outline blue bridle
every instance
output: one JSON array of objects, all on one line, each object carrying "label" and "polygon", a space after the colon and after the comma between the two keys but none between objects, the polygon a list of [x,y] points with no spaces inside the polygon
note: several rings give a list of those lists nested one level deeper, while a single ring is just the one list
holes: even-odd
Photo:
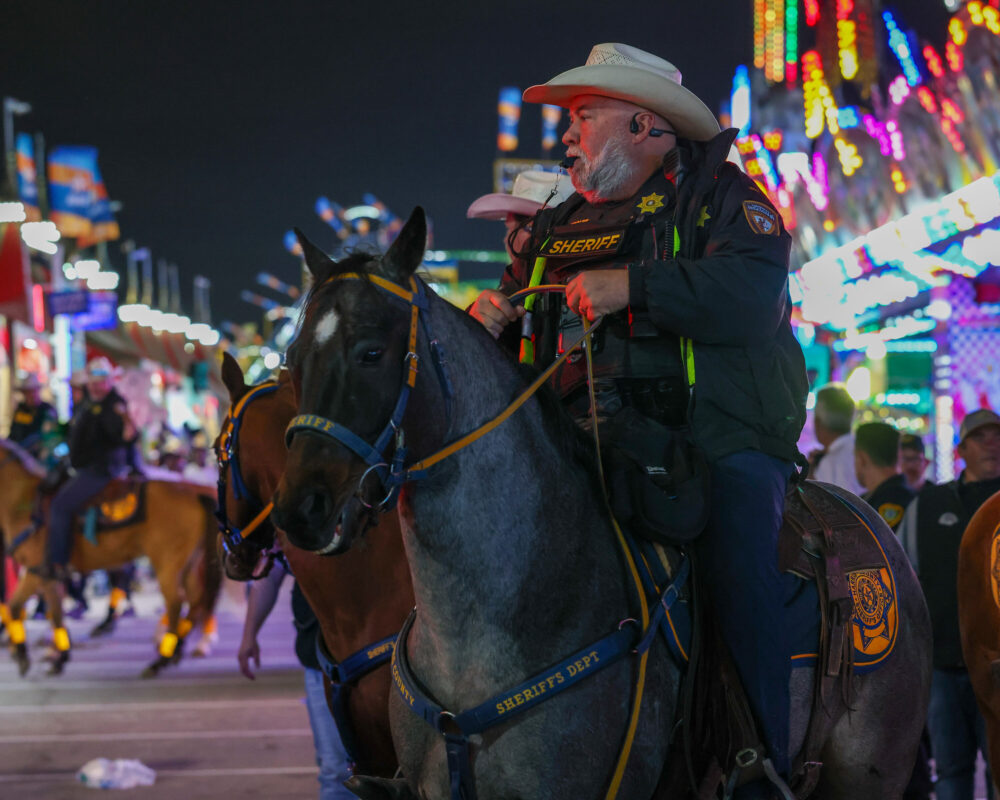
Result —
[{"label": "blue bridle", "polygon": [[453,391],[442,346],[431,334],[425,316],[421,316],[420,311],[427,311],[428,303],[423,282],[411,276],[409,291],[379,276],[353,273],[330,276],[326,282],[341,280],[361,280],[368,281],[391,296],[405,301],[412,311],[408,339],[408,350],[404,360],[404,379],[390,419],[374,442],[370,444],[347,428],[332,420],[315,414],[301,414],[292,419],[285,433],[286,446],[290,446],[296,433],[304,432],[322,435],[335,439],[365,461],[369,465],[360,483],[372,472],[376,474],[385,493],[384,499],[376,506],[377,510],[391,510],[397,501],[399,490],[404,483],[419,476],[409,473],[404,467],[407,452],[402,424],[411,391],[416,383],[419,365],[417,350],[418,332],[422,328],[428,340],[433,361],[445,401],[446,413],[449,418]]}]

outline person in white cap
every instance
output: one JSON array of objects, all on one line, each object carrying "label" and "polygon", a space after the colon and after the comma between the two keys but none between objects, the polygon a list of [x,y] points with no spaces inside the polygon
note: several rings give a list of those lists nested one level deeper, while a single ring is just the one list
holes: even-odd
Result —
[{"label": "person in white cap", "polygon": [[907,508],[899,530],[900,538],[921,583],[930,613],[933,635],[933,667],[928,725],[937,778],[934,791],[940,800],[973,800],[977,751],[989,760],[984,722],[978,709],[962,650],[959,627],[957,574],[960,545],[967,526],[978,508],[1000,490],[1000,415],[989,409],[980,409],[968,414],[961,423],[958,453],[966,466],[958,478],[943,484],[925,486]]},{"label": "person in white cap", "polygon": [[42,385],[36,374],[29,374],[20,384],[18,388],[23,398],[15,408],[9,433],[9,439],[20,445],[38,460],[45,461],[52,444],[52,437],[58,434],[58,419],[56,411],[53,406],[41,398]]},{"label": "person in white cap", "polygon": [[72,550],[73,522],[77,513],[115,477],[126,472],[128,445],[137,436],[134,426],[129,418],[125,401],[113,388],[113,368],[108,358],[98,357],[87,364],[89,401],[74,418],[70,431],[69,454],[75,473],[58,491],[52,501],[49,514],[46,562],[42,572],[44,578],[65,578]]},{"label": "person in white cap", "polygon": [[572,194],[573,188],[570,179],[562,173],[537,170],[526,170],[516,175],[511,193],[490,193],[477,198],[467,209],[467,218],[504,221],[507,232],[505,246],[509,257],[513,260],[527,240],[530,230],[526,227],[530,221],[542,208],[559,205]]},{"label": "person in white cap", "polygon": [[[562,139],[575,194],[560,205],[536,214],[527,250],[509,265],[498,290],[484,291],[469,310],[511,352],[530,339],[539,366],[551,363],[563,341],[573,341],[582,327],[581,319],[606,318],[594,340],[595,395],[603,442],[619,448],[656,430],[668,449],[681,431],[707,458],[712,490],[700,492],[709,519],[697,545],[707,574],[712,574],[712,602],[777,772],[789,771],[790,660],[793,645],[784,603],[798,591],[811,591],[799,578],[777,571],[777,546],[787,485],[800,456],[796,444],[804,422],[808,387],[803,355],[791,329],[788,284],[790,237],[769,198],[728,158],[737,130],[723,131],[707,106],[681,84],[680,71],[668,61],[629,45],[607,43],[594,46],[586,63],[525,91],[524,100],[568,107],[571,122]],[[564,362],[552,379],[570,412],[584,424],[590,410],[585,359]],[[511,325],[526,313],[507,302],[510,292],[541,283],[566,285],[565,302],[552,293],[539,299],[531,326]],[[661,533],[671,534],[672,519],[660,519]],[[743,796],[768,790],[759,786],[739,789]],[[645,472],[638,470],[624,481],[627,486]]]}]

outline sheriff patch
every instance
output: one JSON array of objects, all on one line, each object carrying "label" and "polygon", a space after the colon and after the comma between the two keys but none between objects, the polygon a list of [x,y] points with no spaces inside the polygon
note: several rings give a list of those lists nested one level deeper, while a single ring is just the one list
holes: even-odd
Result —
[{"label": "sheriff patch", "polygon": [[552,237],[541,247],[540,255],[555,257],[580,256],[609,255],[617,253],[623,245],[626,228],[614,230],[605,230],[595,233],[581,235]]},{"label": "sheriff patch", "polygon": [[902,519],[904,510],[901,505],[893,503],[884,503],[878,507],[877,511],[887,524],[894,529]]},{"label": "sheriff patch", "polygon": [[780,231],[777,212],[771,206],[757,201],[748,200],[743,202],[743,207],[746,218],[752,230],[759,234],[766,235],[778,235]]}]

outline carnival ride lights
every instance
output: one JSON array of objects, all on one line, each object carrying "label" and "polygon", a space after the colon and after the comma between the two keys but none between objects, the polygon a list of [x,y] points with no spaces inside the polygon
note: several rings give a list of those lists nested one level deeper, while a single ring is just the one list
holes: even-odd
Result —
[{"label": "carnival ride lights", "polygon": [[887,10],[881,14],[888,33],[889,45],[900,64],[909,86],[916,86],[922,82],[920,72],[913,57],[906,34],[900,30],[891,12]]},{"label": "carnival ride lights", "polygon": [[838,57],[841,74],[845,80],[852,80],[857,76],[859,67],[857,43],[857,26],[855,21],[849,17],[854,10],[854,0],[837,0],[837,23]]},{"label": "carnival ride lights", "polygon": [[832,135],[836,135],[839,131],[837,115],[838,110],[824,75],[821,56],[817,51],[811,50],[802,55],[802,70],[805,111],[805,132],[808,138],[817,139],[823,131],[824,123]]},{"label": "carnival ride lights", "polygon": [[804,6],[806,22],[808,26],[812,27],[817,24],[820,14],[820,0],[804,0]]},{"label": "carnival ride lights", "polygon": [[842,171],[845,176],[849,177],[855,173],[857,169],[863,165],[863,159],[859,154],[856,146],[840,137],[837,137],[834,142],[837,149]]},{"label": "carnival ride lights", "polygon": [[730,100],[730,107],[731,125],[739,129],[739,136],[745,136],[751,123],[751,95],[748,68],[744,65],[739,65],[734,74],[733,82]]}]

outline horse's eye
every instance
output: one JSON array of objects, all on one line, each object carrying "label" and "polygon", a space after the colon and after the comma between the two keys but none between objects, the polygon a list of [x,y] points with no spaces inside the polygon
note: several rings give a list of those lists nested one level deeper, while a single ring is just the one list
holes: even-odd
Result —
[{"label": "horse's eye", "polygon": [[360,361],[363,365],[374,365],[380,360],[384,353],[384,348],[373,347],[366,350],[361,354]]}]

